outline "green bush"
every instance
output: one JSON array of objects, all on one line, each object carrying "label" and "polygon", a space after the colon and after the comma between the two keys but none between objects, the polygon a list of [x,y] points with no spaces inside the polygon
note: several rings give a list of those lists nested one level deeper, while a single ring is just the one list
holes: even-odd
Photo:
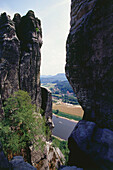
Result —
[{"label": "green bush", "polygon": [[4,117],[3,117],[1,122],[0,123],[0,140],[3,146],[3,148],[6,154],[9,152],[15,153],[20,152],[24,147],[32,145],[36,148],[40,146],[42,149],[44,145],[44,143],[42,140],[42,136],[45,136],[45,123],[41,116],[37,113],[35,112],[36,106],[31,103],[31,99],[27,92],[25,92],[21,90],[18,90],[20,91],[14,93],[14,95],[10,96],[6,101],[4,104]]}]

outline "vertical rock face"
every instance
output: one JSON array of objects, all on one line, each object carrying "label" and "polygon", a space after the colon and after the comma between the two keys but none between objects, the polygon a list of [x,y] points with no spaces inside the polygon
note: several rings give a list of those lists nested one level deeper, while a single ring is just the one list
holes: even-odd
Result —
[{"label": "vertical rock face", "polygon": [[44,114],[47,120],[49,117],[52,119],[52,96],[51,92],[47,89],[43,87],[41,87],[42,100],[42,104],[41,107],[44,112]]},{"label": "vertical rock face", "polygon": [[27,91],[31,96],[33,104],[34,102],[37,106],[37,110],[41,105],[41,101],[40,80],[40,67],[41,55],[40,50],[42,43],[42,33],[40,20],[37,17],[36,19],[33,11],[29,11],[23,18],[19,14],[15,14],[13,21],[11,20],[9,16],[6,15],[6,13],[1,14],[0,19],[0,104],[1,108],[4,101],[11,94],[19,89],[20,89]]},{"label": "vertical rock face", "polygon": [[113,17],[113,0],[105,0],[104,2],[101,0],[72,0],[71,11],[71,27],[69,35],[67,41],[67,54],[66,73],[67,77],[75,92],[77,94],[78,100],[84,111],[84,119],[96,122],[100,127],[105,127],[113,129],[113,75],[112,77],[113,71],[113,52],[112,54],[113,46],[112,44],[113,40],[113,21],[112,23]]},{"label": "vertical rock face", "polygon": [[15,14],[14,20],[16,25],[17,34],[19,39],[21,43],[20,47],[21,47],[20,63],[19,68],[19,81],[20,89],[28,91],[30,93],[33,103],[35,103],[38,105],[40,102],[40,67],[41,55],[40,50],[42,43],[42,37],[41,24],[39,19],[37,17],[36,19],[33,11],[29,11],[26,15],[27,16],[22,17],[21,18],[19,14]]},{"label": "vertical rock face", "polygon": [[52,131],[54,127],[54,125],[52,119],[52,95],[50,90],[43,87],[41,87],[41,96],[42,102],[41,107],[43,114],[42,112],[43,116],[45,116],[46,121],[46,125],[50,128],[51,132],[52,135]]},{"label": "vertical rock face", "polygon": [[76,165],[79,167],[89,169],[113,169],[113,159],[112,155],[113,151],[113,91],[113,43],[113,0],[107,0],[103,1],[101,0],[71,0],[71,25],[70,32],[68,36],[66,50],[67,48],[66,69],[66,75],[76,94],[79,102],[83,109],[84,113],[83,120],[78,123],[71,135],[69,139],[69,146],[70,150],[69,163],[71,165]]},{"label": "vertical rock face", "polygon": [[20,53],[20,43],[16,35],[14,22],[12,21],[11,21],[10,17],[5,14],[7,13],[3,13],[0,17],[0,103],[2,107],[2,104],[7,97],[15,91],[19,89],[18,78],[19,61]]}]

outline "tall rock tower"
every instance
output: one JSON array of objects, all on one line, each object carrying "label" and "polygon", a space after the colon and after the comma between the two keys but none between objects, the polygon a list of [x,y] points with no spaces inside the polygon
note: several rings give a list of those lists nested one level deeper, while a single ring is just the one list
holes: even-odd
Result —
[{"label": "tall rock tower", "polygon": [[41,23],[39,19],[35,17],[34,12],[32,11],[28,11],[28,12],[25,16],[21,17],[20,14],[15,14],[14,18],[12,21],[10,18],[6,13],[1,14],[0,19],[0,109],[1,115],[2,113],[2,106],[4,102],[4,100],[8,98],[11,94],[19,89],[27,91],[31,96],[32,100],[32,102],[36,104],[37,106],[37,110],[41,105],[41,100],[40,79],[40,67],[41,55],[40,51],[42,43],[42,36]]}]

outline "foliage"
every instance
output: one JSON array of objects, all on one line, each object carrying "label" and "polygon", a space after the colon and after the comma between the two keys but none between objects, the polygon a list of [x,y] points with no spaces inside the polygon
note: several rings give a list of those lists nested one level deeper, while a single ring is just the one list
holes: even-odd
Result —
[{"label": "foliage", "polygon": [[42,140],[42,138],[45,134],[45,123],[41,117],[40,114],[36,113],[35,112],[36,106],[32,104],[31,103],[31,99],[27,92],[25,92],[21,90],[17,91],[19,92],[16,92],[8,98],[4,104],[4,115],[3,119],[0,123],[0,140],[2,143],[5,153],[12,151],[12,153],[16,153],[22,151],[20,150],[27,146],[25,145],[30,145],[32,144],[35,148],[39,147],[43,148],[44,144],[44,143]]},{"label": "foliage", "polygon": [[65,160],[65,165],[67,165],[69,152],[68,146],[68,142],[66,141],[62,141],[52,136],[52,144],[54,147],[58,147],[60,149],[64,156],[66,161]]},{"label": "foliage", "polygon": [[79,105],[77,98],[73,96],[63,95],[54,93],[54,94],[51,95],[56,98],[58,99],[56,100],[63,99],[61,100],[65,103],[69,103],[75,105]]},{"label": "foliage", "polygon": [[68,91],[71,93],[73,93],[73,90],[68,81],[58,81],[56,85],[55,84],[55,88],[57,88],[64,94],[66,94],[67,90]]},{"label": "foliage", "polygon": [[73,115],[59,111],[60,110],[53,110],[53,113],[59,116],[65,117],[69,119],[73,119],[77,121],[81,120],[83,118],[81,116]]},{"label": "foliage", "polygon": [[37,26],[36,30],[37,34],[39,32],[39,28]]},{"label": "foliage", "polygon": [[61,102],[68,103],[75,105],[79,105],[77,98],[73,91],[73,90],[68,81],[58,81],[58,80],[54,82],[52,82],[50,83],[48,79],[47,82],[42,84],[43,86],[49,88],[51,90],[53,98],[53,102],[55,102],[55,101],[60,99],[63,101]]}]

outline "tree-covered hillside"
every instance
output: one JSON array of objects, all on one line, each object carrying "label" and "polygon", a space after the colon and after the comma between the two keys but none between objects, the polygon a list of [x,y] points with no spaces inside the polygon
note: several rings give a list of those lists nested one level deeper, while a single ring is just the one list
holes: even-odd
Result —
[{"label": "tree-covered hillside", "polygon": [[41,85],[51,90],[53,98],[53,102],[61,102],[68,103],[72,104],[77,105],[79,104],[77,100],[76,95],[75,95],[71,86],[65,76],[65,74],[58,74],[55,76],[45,76],[47,77],[43,76],[45,77],[42,76],[41,81]]}]

